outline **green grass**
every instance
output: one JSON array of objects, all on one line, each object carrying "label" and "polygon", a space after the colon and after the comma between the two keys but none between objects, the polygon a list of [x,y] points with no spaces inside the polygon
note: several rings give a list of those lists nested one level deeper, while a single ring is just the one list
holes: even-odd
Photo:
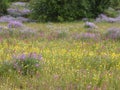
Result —
[{"label": "green grass", "polygon": [[[1,62],[3,61],[12,62],[12,55],[15,54],[27,53],[34,52],[38,53],[42,55],[44,64],[41,66],[41,70],[34,75],[33,76],[29,75],[22,75],[14,71],[10,70],[7,71],[9,72],[3,71],[6,73],[0,73],[0,90],[119,90],[120,88],[120,47],[119,49],[120,44],[119,40],[104,39],[104,34],[107,29],[111,27],[116,27],[120,28],[119,24],[117,23],[110,24],[108,23],[97,23],[98,26],[97,33],[101,35],[103,37],[98,37],[100,38],[96,40],[92,39],[85,39],[83,40],[74,38],[76,35],[82,32],[89,32],[84,27],[84,23],[82,22],[72,22],[70,23],[26,23],[25,26],[26,26],[37,32],[35,35],[27,34],[22,33],[24,34],[19,33],[15,30],[12,34],[9,32],[0,34],[0,58]],[[4,23],[6,24],[0,24],[1,25],[5,26],[8,24]],[[92,33],[96,33],[96,32],[90,32]],[[60,33],[57,32],[60,31]],[[2,69],[1,66],[0,69]]]}]

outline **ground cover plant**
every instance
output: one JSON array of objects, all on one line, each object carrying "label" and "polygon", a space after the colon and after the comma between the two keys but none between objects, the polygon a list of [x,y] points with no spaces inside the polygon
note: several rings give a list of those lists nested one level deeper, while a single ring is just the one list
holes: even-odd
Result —
[{"label": "ground cover plant", "polygon": [[[0,24],[2,28],[0,34],[0,68],[0,89],[3,90],[32,90],[119,90],[120,86],[119,87],[120,81],[120,55],[119,51],[120,51],[119,45],[120,45],[119,39],[113,38],[108,37],[110,30],[110,28],[113,29],[112,26],[120,28],[118,23],[97,23],[98,28],[89,30],[90,29],[85,28],[83,22],[73,22],[71,23],[27,23],[20,27],[9,27],[9,24],[3,23],[5,24]],[[28,28],[25,31],[24,28]]]}]

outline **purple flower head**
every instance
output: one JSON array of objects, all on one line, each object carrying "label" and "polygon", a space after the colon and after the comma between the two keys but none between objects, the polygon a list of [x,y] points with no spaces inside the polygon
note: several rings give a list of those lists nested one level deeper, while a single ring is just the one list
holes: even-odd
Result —
[{"label": "purple flower head", "polygon": [[94,23],[86,21],[88,22],[85,23],[85,27],[92,28],[92,29],[96,29],[97,27]]},{"label": "purple flower head", "polygon": [[16,21],[10,21],[8,25],[8,28],[19,28],[23,26],[24,25],[20,22]]},{"label": "purple flower head", "polygon": [[73,36],[75,39],[88,39],[97,40],[101,37],[100,36],[99,34],[92,33],[86,32],[88,33],[82,33],[78,34],[78,33]]},{"label": "purple flower head", "polygon": [[14,66],[14,68],[18,67],[18,65],[15,61]]},{"label": "purple flower head", "polygon": [[23,9],[22,12],[24,14],[29,14],[31,11],[28,9]]},{"label": "purple flower head", "polygon": [[33,53],[31,54],[32,58],[37,59],[37,54],[35,53]]},{"label": "purple flower head", "polygon": [[42,54],[38,55],[38,60],[42,60],[42,55],[40,55]]},{"label": "purple flower head", "polygon": [[92,33],[81,33],[80,36],[80,38],[95,38],[96,35]]},{"label": "purple flower head", "polygon": [[96,22],[101,22],[102,21],[112,23],[116,22],[120,22],[120,16],[113,18],[107,16],[103,14],[101,14],[97,17],[99,18],[96,18]]},{"label": "purple flower head", "polygon": [[20,59],[24,60],[26,57],[25,53],[24,55],[23,53],[20,57]]},{"label": "purple flower head", "polygon": [[41,65],[37,64],[34,66],[38,67]]},{"label": "purple flower head", "polygon": [[28,58],[30,58],[38,60],[42,60],[42,55],[40,54],[38,54],[34,52],[34,53],[25,54],[13,55],[13,59],[24,60]]},{"label": "purple flower head", "polygon": [[120,39],[120,28],[111,27],[113,28],[109,28],[106,32],[106,36],[107,38],[116,39]]},{"label": "purple flower head", "polygon": [[[37,70],[41,69],[39,68],[42,63],[40,63],[41,61],[40,60],[42,56],[34,52],[35,53],[24,54],[14,55],[14,58],[13,58],[15,61],[13,64],[15,70],[19,73],[25,75],[29,74],[33,75],[33,74],[37,73]],[[27,65],[27,69],[26,67]],[[31,68],[32,66],[32,70]]]},{"label": "purple flower head", "polygon": [[103,19],[107,18],[107,16],[103,14],[100,14],[99,17],[101,18],[105,18]]},{"label": "purple flower head", "polygon": [[31,53],[27,56],[30,58],[33,58],[38,60],[42,60],[42,55],[40,54],[38,54],[34,52],[35,53]]}]

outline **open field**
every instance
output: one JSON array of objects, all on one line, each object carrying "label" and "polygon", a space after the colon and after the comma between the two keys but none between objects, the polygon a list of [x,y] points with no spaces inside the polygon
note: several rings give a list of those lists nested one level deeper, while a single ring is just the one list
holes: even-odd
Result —
[{"label": "open field", "polygon": [[[73,22],[69,23],[25,23],[23,28],[18,28],[6,29],[2,31],[0,29],[0,60],[1,64],[0,69],[0,90],[119,90],[120,88],[120,40],[116,40],[107,38],[105,36],[106,30],[112,27],[115,27],[120,28],[120,27],[119,23],[97,23],[98,28],[94,30],[89,30],[84,27],[84,23],[82,22]],[[2,62],[8,62],[6,63],[12,62],[13,58],[13,55],[25,54],[25,55],[30,53],[32,53],[41,54],[42,58],[42,65],[40,65],[40,70],[35,74],[33,76],[29,75],[23,75],[13,70],[11,70],[8,66],[8,69],[2,67]],[[1,26],[7,26],[7,24],[2,22]],[[26,29],[23,31],[19,31],[24,28],[28,27],[30,29]]]}]

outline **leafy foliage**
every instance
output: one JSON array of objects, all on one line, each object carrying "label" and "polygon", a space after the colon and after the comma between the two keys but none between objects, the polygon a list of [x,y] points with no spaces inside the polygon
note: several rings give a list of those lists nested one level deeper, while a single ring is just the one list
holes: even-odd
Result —
[{"label": "leafy foliage", "polygon": [[6,14],[8,12],[6,10],[8,6],[8,0],[0,0],[0,15]]},{"label": "leafy foliage", "polygon": [[113,8],[114,7],[116,9],[120,9],[120,0],[111,0],[111,4]]},{"label": "leafy foliage", "polygon": [[31,0],[8,0],[11,2],[12,2],[22,1],[27,2]]},{"label": "leafy foliage", "polygon": [[31,16],[35,19],[39,21],[69,21],[78,20],[84,17],[92,18],[97,16],[98,14],[102,12],[107,8],[108,8],[110,4],[110,0],[31,0],[31,4],[30,5],[32,12],[33,12]]}]

